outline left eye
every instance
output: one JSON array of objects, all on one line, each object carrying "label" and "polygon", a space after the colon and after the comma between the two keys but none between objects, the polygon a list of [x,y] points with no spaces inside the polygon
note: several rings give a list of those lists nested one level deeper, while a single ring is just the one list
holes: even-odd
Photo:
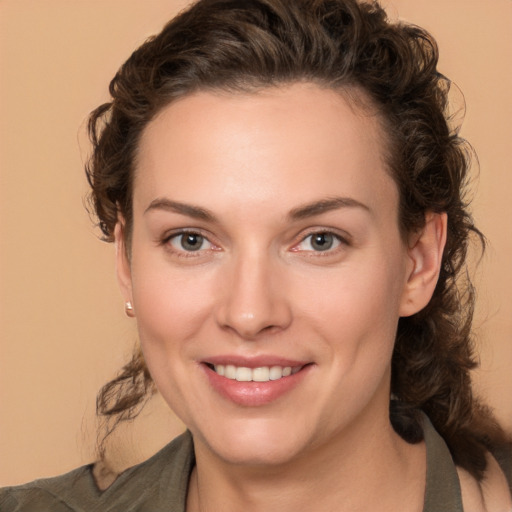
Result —
[{"label": "left eye", "polygon": [[204,237],[200,234],[190,232],[192,233],[183,233],[172,236],[169,240],[169,242],[173,248],[179,251],[193,252],[201,250],[209,249],[211,247],[211,243]]},{"label": "left eye", "polygon": [[304,238],[301,243],[296,248],[300,250],[309,251],[324,252],[337,247],[341,244],[340,238],[334,234],[329,232],[316,232],[318,233],[313,233]]}]

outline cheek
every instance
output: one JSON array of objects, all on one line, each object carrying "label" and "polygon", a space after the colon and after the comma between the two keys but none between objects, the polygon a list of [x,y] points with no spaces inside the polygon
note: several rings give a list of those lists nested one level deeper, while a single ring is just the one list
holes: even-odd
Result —
[{"label": "cheek", "polygon": [[173,411],[186,423],[190,423],[188,401],[188,396],[196,382],[191,377],[196,369],[196,359],[199,345],[198,341],[203,337],[201,333],[209,323],[209,314],[211,310],[207,280],[172,272],[167,265],[149,264],[146,259],[140,267],[135,259],[132,266],[133,278],[133,295],[136,313],[139,338],[146,363],[153,379],[159,391]]},{"label": "cheek", "polygon": [[395,325],[398,320],[398,314],[403,286],[403,275],[400,269],[384,261],[380,263],[373,262],[368,265],[362,262],[334,271],[328,274],[311,279],[304,279],[302,289],[295,294],[302,305],[302,312],[318,319],[319,324],[326,326],[331,325],[341,331],[358,326],[363,330],[375,327],[381,328],[390,324]]},{"label": "cheek", "polygon": [[368,375],[372,372],[380,373],[390,362],[396,334],[403,280],[403,268],[396,263],[397,259],[387,260],[373,258],[367,261],[362,258],[357,261],[324,277],[309,281],[305,279],[303,289],[296,294],[301,305],[298,316],[305,329],[312,327],[326,348],[325,354],[334,361],[340,373],[347,375]]},{"label": "cheek", "polygon": [[133,296],[140,339],[145,351],[172,352],[188,348],[182,344],[193,339],[204,325],[211,310],[212,287],[212,279],[198,272],[175,272],[167,263],[152,262],[141,257],[138,261],[135,257],[132,266]]}]

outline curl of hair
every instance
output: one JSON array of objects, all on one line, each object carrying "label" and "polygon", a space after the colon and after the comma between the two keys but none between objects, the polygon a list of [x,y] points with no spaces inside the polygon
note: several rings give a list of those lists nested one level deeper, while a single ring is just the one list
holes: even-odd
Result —
[{"label": "curl of hair", "polygon": [[98,452],[101,460],[105,455],[105,448],[108,437],[112,434],[119,423],[131,420],[139,414],[147,402],[156,391],[155,387],[144,360],[140,347],[138,345],[134,351],[131,360],[123,366],[117,377],[103,386],[96,400],[96,411],[101,420],[101,427],[98,432]]},{"label": "curl of hair", "polygon": [[[119,212],[125,217],[128,239],[132,222],[132,189],[136,172],[137,148],[142,132],[160,109],[179,98],[199,90],[219,89],[235,92],[246,92],[298,82],[309,82],[348,94],[353,89],[363,92],[369,106],[377,111],[385,136],[389,171],[400,191],[399,224],[403,236],[423,229],[427,211],[448,213],[448,236],[438,283],[429,305],[414,316],[400,319],[392,364],[392,392],[397,399],[391,401],[390,414],[394,428],[410,443],[422,440],[420,410],[425,412],[447,443],[455,462],[481,480],[486,464],[486,452],[505,442],[505,436],[489,411],[474,398],[469,371],[476,365],[471,337],[474,295],[465,267],[467,247],[472,234],[484,244],[484,238],[474,225],[464,197],[471,155],[470,146],[448,127],[448,96],[451,83],[437,71],[438,50],[434,39],[422,28],[402,23],[391,23],[378,3],[344,0],[201,0],[180,14],[132,54],[110,83],[112,101],[97,108],[91,115],[88,127],[94,150],[86,170],[92,190],[91,201],[105,239],[111,242]],[[149,391],[150,375],[138,354],[117,379],[106,385],[98,397],[99,414],[131,419]]]}]

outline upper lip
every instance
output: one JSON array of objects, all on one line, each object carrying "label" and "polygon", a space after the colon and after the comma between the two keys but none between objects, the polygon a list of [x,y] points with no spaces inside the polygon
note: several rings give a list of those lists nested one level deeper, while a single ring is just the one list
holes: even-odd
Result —
[{"label": "upper lip", "polygon": [[207,363],[215,365],[233,365],[239,367],[253,368],[278,366],[285,367],[300,367],[312,362],[312,361],[291,359],[283,357],[271,355],[261,355],[250,357],[234,355],[220,355],[216,356],[208,357],[202,360],[203,363]]}]

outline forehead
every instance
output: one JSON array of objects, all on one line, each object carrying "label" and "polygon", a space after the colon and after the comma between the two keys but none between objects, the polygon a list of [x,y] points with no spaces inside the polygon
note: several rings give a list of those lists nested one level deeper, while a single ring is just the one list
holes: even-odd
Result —
[{"label": "forehead", "polygon": [[162,195],[170,195],[174,200],[187,201],[196,200],[215,204],[215,196],[220,202],[228,200],[235,202],[243,198],[259,200],[260,205],[278,204],[293,207],[293,202],[307,202],[316,195],[324,197],[329,194],[346,195],[372,203],[385,195],[397,202],[396,188],[388,174],[385,159],[385,139],[378,116],[358,91],[338,92],[311,84],[297,84],[289,86],[262,90],[248,94],[213,91],[199,92],[181,99],[165,107],[146,128],[141,138],[134,184],[135,200],[147,203]]}]

